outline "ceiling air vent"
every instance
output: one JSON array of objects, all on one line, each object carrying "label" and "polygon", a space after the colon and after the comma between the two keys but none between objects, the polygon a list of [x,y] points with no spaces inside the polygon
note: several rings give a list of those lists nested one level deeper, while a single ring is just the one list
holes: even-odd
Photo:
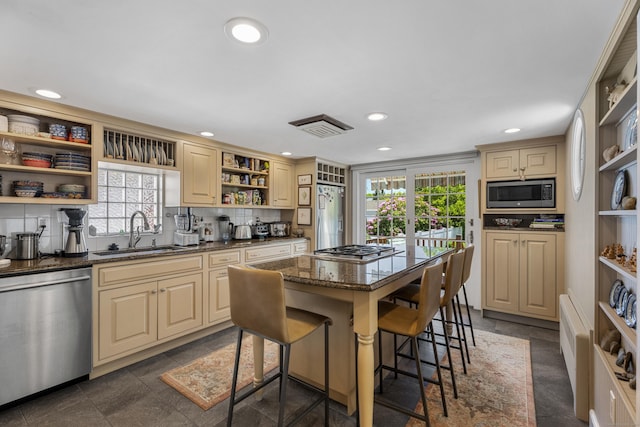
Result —
[{"label": "ceiling air vent", "polygon": [[343,134],[352,129],[352,127],[333,118],[324,114],[315,116],[290,122],[289,123],[297,128],[320,138],[325,138],[338,135]]}]

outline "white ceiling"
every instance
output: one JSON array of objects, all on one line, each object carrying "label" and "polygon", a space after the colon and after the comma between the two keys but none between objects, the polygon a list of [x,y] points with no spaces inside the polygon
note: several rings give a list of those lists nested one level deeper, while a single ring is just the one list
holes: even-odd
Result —
[{"label": "white ceiling", "polygon": [[[564,134],[625,0],[485,0],[481,1],[385,0],[327,0],[316,2],[293,0],[85,0],[2,0],[0,16],[1,42],[0,89],[31,95],[34,88],[47,88],[63,93],[63,103],[193,134],[205,129],[214,131],[216,140],[273,153],[291,151],[294,158],[312,156],[354,164],[469,151],[477,144]],[[258,46],[242,45],[227,38],[222,28],[228,19],[240,16],[255,18],[268,27],[270,33],[267,42]],[[294,128],[287,122],[323,113],[355,127],[347,134],[321,139]],[[366,113],[384,110],[390,117],[382,122],[368,122]],[[523,128],[515,137],[501,132],[510,127]],[[376,151],[379,146],[392,146],[391,152]]]}]

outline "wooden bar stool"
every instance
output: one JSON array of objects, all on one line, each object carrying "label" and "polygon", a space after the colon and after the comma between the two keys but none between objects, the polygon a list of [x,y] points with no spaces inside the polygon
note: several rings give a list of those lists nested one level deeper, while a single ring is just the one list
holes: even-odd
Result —
[{"label": "wooden bar stool", "polygon": [[[466,284],[470,276],[471,265],[472,263],[474,251],[474,245],[469,245],[464,249],[465,253],[465,258],[463,267],[462,282],[461,280],[462,286],[461,286],[463,293],[467,316],[467,322],[462,321],[463,323],[463,327],[468,327],[470,330],[472,341],[473,346],[476,346],[475,338],[469,306],[466,290]],[[459,298],[458,300],[458,307],[460,307]],[[460,308],[458,308],[458,309],[460,313]]]},{"label": "wooden bar stool", "polygon": [[[292,425],[318,405],[324,401],[325,405],[325,426],[329,426],[329,354],[328,347],[330,318],[308,311],[286,306],[283,274],[279,272],[254,269],[238,265],[228,266],[229,279],[231,320],[239,329],[227,422],[227,426],[231,426],[234,406],[274,380],[279,378],[280,384],[278,426],[284,425],[284,414],[288,378],[322,394],[319,398],[313,401],[306,409],[286,425]],[[239,366],[242,339],[244,331],[277,343],[280,347],[280,368],[278,373],[267,380],[236,398],[237,378]],[[289,376],[289,364],[291,345],[310,334],[324,324],[324,368],[325,378],[324,391],[298,379]]]},{"label": "wooden bar stool", "polygon": [[[453,360],[451,354],[451,348],[460,350],[463,367],[463,371],[467,373],[464,349],[464,336],[460,329],[460,324],[458,318],[458,311],[455,304],[454,299],[460,288],[465,254],[463,250],[451,255],[447,260],[444,281],[441,277],[441,293],[439,298],[440,308],[440,317],[443,333],[439,334],[432,331],[432,336],[429,340],[434,339],[436,335],[444,337],[444,343],[449,361],[448,365],[440,365],[441,368],[449,370],[451,374],[454,393],[454,398],[458,397],[453,366]],[[415,304],[419,304],[419,296],[421,289],[420,285],[411,284],[402,288],[397,292],[392,295],[393,299],[407,302],[411,305]],[[445,312],[447,306],[452,306],[453,321],[449,322],[456,326],[457,337],[450,337],[447,332],[447,322]],[[450,343],[450,339],[455,339],[459,342],[457,346]],[[414,357],[415,352],[412,352],[410,357]],[[407,356],[400,352],[399,356]],[[423,363],[431,363],[423,360]]]},{"label": "wooden bar stool", "polygon": [[394,335],[394,343],[397,335],[405,336],[410,340],[414,354],[418,355],[418,336],[426,330],[433,333],[432,321],[440,307],[440,286],[442,274],[442,264],[438,263],[424,269],[422,277],[417,309],[410,308],[403,305],[399,305],[386,301],[379,301],[378,305],[379,353],[379,364],[377,371],[380,376],[379,393],[383,393],[383,370],[389,370],[395,373],[412,377],[418,379],[424,413],[420,414],[381,397],[377,396],[375,402],[421,420],[429,427],[430,423],[424,386],[424,380],[440,386],[442,403],[445,416],[447,415],[447,410],[444,389],[437,350],[435,337],[432,337],[432,341],[438,380],[427,379],[423,377],[420,357],[415,357],[416,374],[398,368],[396,359],[393,367],[385,365],[382,360],[382,332],[387,332]]}]

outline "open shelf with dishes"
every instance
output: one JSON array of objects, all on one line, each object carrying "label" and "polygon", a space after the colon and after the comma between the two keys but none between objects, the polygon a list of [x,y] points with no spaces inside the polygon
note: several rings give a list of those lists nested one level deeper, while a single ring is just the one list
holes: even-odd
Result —
[{"label": "open shelf with dishes", "polygon": [[630,357],[634,366],[638,366],[638,344],[636,320],[637,312],[635,301],[638,293],[636,266],[636,249],[638,240],[636,200],[639,186],[637,162],[637,104],[638,94],[636,54],[637,44],[636,20],[634,19],[620,36],[619,45],[611,54],[607,67],[603,71],[596,88],[598,94],[596,143],[594,156],[598,161],[595,184],[597,211],[595,222],[597,241],[595,304],[596,312],[594,331],[594,393],[595,411],[601,423],[638,420],[636,391],[630,387],[625,372],[625,366],[616,365],[619,349],[600,347],[607,344],[602,340],[615,331],[620,333],[619,345],[624,356]]},{"label": "open shelf with dishes", "polygon": [[44,114],[38,109],[25,107],[25,111],[7,107],[8,103],[0,102],[0,115],[7,116],[7,130],[0,131],[0,203],[57,204],[85,204],[93,202],[93,148],[92,139],[93,123],[86,122],[64,115],[54,115],[48,111]]},{"label": "open shelf with dishes", "polygon": [[176,158],[176,142],[153,137],[145,136],[123,131],[104,128],[103,134],[102,160],[112,163],[117,163],[150,167],[155,167],[173,169],[177,169]]},{"label": "open shelf with dishes", "polygon": [[265,159],[227,152],[222,152],[221,179],[221,183],[222,193],[221,204],[228,207],[264,206],[268,205],[269,198],[269,181],[270,161]]}]

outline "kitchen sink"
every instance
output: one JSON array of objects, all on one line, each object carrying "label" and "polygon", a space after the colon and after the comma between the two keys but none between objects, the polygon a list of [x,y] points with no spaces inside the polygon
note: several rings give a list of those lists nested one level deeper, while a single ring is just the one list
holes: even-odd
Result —
[{"label": "kitchen sink", "polygon": [[101,251],[95,252],[92,254],[100,256],[108,256],[124,254],[130,254],[134,253],[145,254],[161,253],[184,249],[184,246],[169,245],[164,246],[159,246],[141,247],[120,249]]}]

